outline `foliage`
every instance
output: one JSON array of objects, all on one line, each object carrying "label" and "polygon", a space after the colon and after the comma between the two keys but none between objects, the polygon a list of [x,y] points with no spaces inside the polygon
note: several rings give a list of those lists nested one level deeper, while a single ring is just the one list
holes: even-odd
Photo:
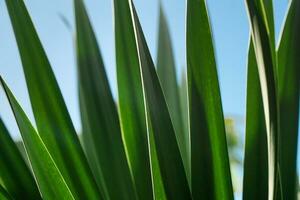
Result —
[{"label": "foliage", "polygon": [[[186,40],[187,44],[187,74],[183,73],[183,78],[178,82],[167,21],[161,7],[159,29],[157,71],[150,54],[133,2],[129,0],[114,0],[114,17],[118,90],[119,96],[116,104],[111,92],[101,55],[83,0],[74,0],[74,6],[76,26],[76,53],[78,77],[78,90],[82,123],[82,137],[80,141],[74,128],[53,72],[23,0],[5,0],[18,46],[37,128],[34,128],[7,85],[1,77],[1,84],[9,101],[21,133],[26,153],[22,150],[22,145],[15,145],[4,125],[0,120],[0,199],[110,199],[114,200],[155,199],[212,199],[221,200],[234,198],[230,168],[230,160],[241,162],[228,154],[238,145],[232,119],[226,119],[226,128],[223,114],[211,28],[205,0],[187,0]],[[273,9],[272,0],[246,0],[250,21],[251,33],[248,62],[246,129],[246,141],[244,167],[243,199],[297,199],[298,185],[296,166],[299,106],[300,46],[300,0],[291,0],[280,41],[277,49],[275,43]]]}]

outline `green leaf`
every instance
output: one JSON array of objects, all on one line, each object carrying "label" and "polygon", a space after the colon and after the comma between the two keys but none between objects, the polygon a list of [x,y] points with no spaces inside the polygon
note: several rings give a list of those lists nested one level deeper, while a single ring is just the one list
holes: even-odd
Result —
[{"label": "green leaf", "polygon": [[[190,143],[189,126],[188,101],[188,91],[187,74],[184,68],[181,73],[181,80],[179,86],[180,104],[182,116],[183,122],[183,128],[186,136],[187,134],[188,138],[187,143],[188,149],[188,154],[190,158]],[[189,164],[190,166],[190,163]]]},{"label": "green leaf", "polygon": [[130,7],[132,15],[139,58],[139,62],[143,84],[143,89],[146,102],[147,120],[148,129],[150,124],[153,132],[157,155],[160,170],[165,190],[167,199],[191,199],[189,188],[184,168],[176,138],[175,133],[164,97],[163,92],[158,79],[152,59],[135,10],[132,1],[130,1]]},{"label": "green leaf", "polygon": [[[4,89],[12,109],[23,139],[25,147],[27,153],[39,188],[42,195],[43,199],[47,199],[51,200],[56,199],[70,199],[70,200],[74,199],[71,193],[55,163],[42,140],[31,124],[29,120],[24,112],[7,86],[4,82],[2,78],[0,78],[1,83],[3,88]],[[29,197],[31,199],[35,197]]]},{"label": "green leaf", "polygon": [[246,200],[264,200],[268,198],[268,159],[267,138],[265,122],[265,118],[263,110],[263,104],[257,64],[252,39],[251,41],[248,56],[247,100],[246,117],[246,135],[244,165],[243,193],[243,199]]},{"label": "green leaf", "polygon": [[5,189],[5,187],[4,189],[0,183],[0,199],[3,200],[12,200],[12,199],[8,193]]},{"label": "green leaf", "polygon": [[95,171],[99,174],[98,183],[101,187],[102,192],[104,193],[105,199],[127,199],[132,200],[136,198],[136,192],[132,181],[130,172],[126,157],[125,150],[122,141],[120,125],[117,109],[110,90],[99,48],[86,11],[82,0],[75,0],[76,34],[78,74],[79,81],[80,101],[84,131],[83,129],[83,134],[87,134],[82,139],[87,140],[85,144],[92,145],[96,167]]},{"label": "green leaf", "polygon": [[3,122],[0,117],[0,176],[4,186],[10,194],[15,199],[41,199],[38,188],[32,175],[30,170],[26,164],[15,143],[11,137]]},{"label": "green leaf", "polygon": [[32,107],[39,133],[43,141],[75,198],[82,199],[100,199],[98,188],[90,170],[69,115],[61,93],[54,75],[48,60],[26,8],[23,0],[6,0],[7,9],[8,9],[15,35],[17,42],[29,93]]},{"label": "green leaf", "polygon": [[180,83],[178,87],[180,99],[180,105],[183,123],[183,129],[184,133],[187,138],[186,143],[187,147],[188,161],[189,159],[188,165],[189,167],[187,175],[188,180],[190,188],[191,188],[191,169],[190,165],[191,165],[190,159],[191,151],[190,145],[191,141],[190,142],[189,124],[188,97],[188,91],[187,74],[184,68],[181,73],[181,79]]},{"label": "green leaf", "polygon": [[[275,30],[274,17],[273,0],[260,0],[260,4],[262,12],[265,25],[267,28],[271,50],[273,63],[277,62],[276,61],[276,57],[275,38]],[[277,76],[277,72],[276,65],[272,66],[274,67],[275,78],[275,80]]]},{"label": "green leaf", "polygon": [[231,179],[228,153],[226,139],[225,127],[220,94],[212,36],[205,0],[188,0],[187,11],[187,52],[189,99],[190,133],[191,141],[191,160],[192,192],[194,199],[233,199],[233,191]]},{"label": "green leaf", "polygon": [[140,73],[137,49],[135,42],[134,32],[128,0],[114,0],[114,17],[115,21],[114,25],[115,29],[116,60],[117,68],[118,89],[119,99],[119,107],[121,122],[123,140],[126,148],[126,152],[134,182],[140,199],[153,199],[151,174],[148,141],[148,136],[146,124],[145,106],[143,96],[142,83]]},{"label": "green leaf", "polygon": [[160,169],[159,164],[155,142],[153,130],[149,120],[148,125],[150,144],[151,161],[152,177],[153,181],[154,199],[157,200],[167,200],[166,192],[164,186],[162,177]]},{"label": "green leaf", "polygon": [[157,73],[162,87],[169,110],[172,122],[173,122],[177,140],[185,168],[186,174],[190,174],[189,170],[190,168],[189,164],[188,147],[188,136],[184,130],[183,124],[183,120],[181,110],[180,99],[177,81],[175,64],[171,42],[171,40],[167,22],[161,6],[160,6],[159,29],[158,49],[157,60]]},{"label": "green leaf", "polygon": [[278,66],[278,76],[280,111],[280,133],[279,137],[280,147],[280,170],[283,199],[297,199],[297,150],[299,114],[300,69],[300,36],[299,38],[300,30],[300,2],[296,0],[290,2],[289,8],[281,37],[277,54]]},{"label": "green leaf", "polygon": [[29,166],[30,164],[26,153],[24,145],[22,140],[17,140],[19,141],[15,141],[15,143],[24,160],[27,165]]},{"label": "green leaf", "polygon": [[268,196],[269,200],[276,198],[276,196],[280,191],[279,183],[278,164],[278,101],[276,79],[276,64],[272,57],[273,52],[272,45],[270,41],[270,37],[268,33],[268,27],[265,22],[265,17],[266,19],[264,8],[261,1],[257,0],[247,0],[246,2],[248,9],[249,16],[251,25],[251,33],[258,67],[260,83],[262,94],[263,100],[263,104],[265,119],[267,133],[268,147],[268,175],[269,179],[268,184],[269,185],[268,192]]}]

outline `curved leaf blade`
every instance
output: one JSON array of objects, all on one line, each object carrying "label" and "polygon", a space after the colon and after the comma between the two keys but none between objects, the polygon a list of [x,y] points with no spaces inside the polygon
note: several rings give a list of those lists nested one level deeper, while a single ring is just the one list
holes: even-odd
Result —
[{"label": "curved leaf blade", "polygon": [[98,184],[101,185],[101,189],[104,194],[106,199],[127,199],[132,200],[136,198],[136,192],[132,181],[128,164],[126,158],[125,150],[122,141],[121,132],[117,109],[111,93],[100,52],[95,36],[82,0],[75,0],[74,3],[75,8],[76,28],[77,58],[81,109],[84,114],[83,119],[83,127],[87,127],[82,134],[87,134],[82,138],[85,140],[90,140],[90,145],[93,145],[94,156],[97,167],[97,172],[102,180],[98,180]]},{"label": "curved leaf blade", "polygon": [[147,125],[151,125],[153,132],[157,155],[161,174],[167,198],[170,199],[191,199],[189,188],[184,168],[176,138],[175,132],[171,120],[167,106],[159,80],[145,39],[132,1],[130,0],[130,5],[132,20],[134,24],[135,36],[138,51],[140,68],[143,86],[144,97],[146,101]]},{"label": "curved leaf blade", "polygon": [[231,179],[225,129],[217,72],[213,43],[205,0],[188,0],[187,9],[187,52],[188,74],[189,107],[191,151],[191,174],[192,192],[194,199],[233,199],[233,191]]},{"label": "curved leaf blade", "polygon": [[23,139],[26,150],[28,156],[39,187],[40,191],[42,195],[43,199],[58,199],[75,200],[71,193],[69,189],[55,163],[42,140],[38,134],[34,129],[26,115],[5,83],[1,77],[1,84],[6,94],[12,109]]},{"label": "curved leaf blade", "polygon": [[170,35],[166,18],[164,14],[161,6],[160,5],[159,28],[158,48],[157,59],[157,74],[159,78],[165,97],[169,110],[170,114],[174,127],[176,135],[177,141],[183,161],[186,172],[186,174],[190,174],[189,171],[190,167],[189,166],[188,143],[188,135],[185,131],[183,125],[183,118],[181,108],[179,92],[176,74],[176,70],[171,41]]},{"label": "curved leaf blade", "polygon": [[[183,121],[183,126],[185,133],[187,137],[187,151],[190,161],[190,142],[189,125],[188,106],[188,87],[187,78],[187,74],[185,70],[182,70],[181,75],[181,80],[179,86],[180,104]],[[190,166],[190,162],[189,160],[189,164]]]},{"label": "curved leaf blade", "polygon": [[258,68],[255,55],[252,39],[249,47],[248,60],[247,97],[246,120],[246,135],[244,165],[243,193],[243,200],[250,200],[255,199],[260,200],[264,200],[268,198],[268,160],[267,137],[266,129],[265,124],[265,119],[263,109],[263,105],[261,93],[261,89],[259,79]]},{"label": "curved leaf blade", "polygon": [[276,198],[276,195],[280,194],[278,167],[278,98],[277,94],[276,71],[276,64],[273,59],[273,51],[272,44],[270,41],[270,37],[268,34],[268,26],[265,22],[264,6],[261,1],[257,0],[246,0],[251,26],[251,32],[258,68],[261,88],[263,100],[263,104],[265,119],[267,133],[268,143],[268,175],[269,179],[268,184],[268,196],[269,200]]},{"label": "curved leaf blade", "polygon": [[99,192],[81,147],[73,125],[49,62],[34,27],[23,0],[6,0],[6,4],[14,31],[22,63],[31,102],[33,112],[39,133],[48,150],[73,194],[80,199],[100,199]]},{"label": "curved leaf blade", "polygon": [[13,198],[18,199],[41,199],[38,188],[32,175],[30,170],[26,164],[14,141],[10,136],[8,131],[5,126],[1,118],[0,119],[0,176],[4,186]]},{"label": "curved leaf blade", "polygon": [[[276,59],[275,36],[275,32],[274,15],[273,0],[263,0],[261,1],[260,2],[260,6],[263,13],[263,17],[265,25],[266,26],[270,45],[273,63],[276,63]],[[276,65],[272,66],[274,67],[275,79],[277,79],[277,70]]]},{"label": "curved leaf blade", "polygon": [[5,187],[4,189],[0,183],[0,199],[3,200],[12,200],[12,199],[8,193],[5,189]]},{"label": "curved leaf blade", "polygon": [[151,126],[151,124],[149,120],[148,122],[149,138],[150,142],[149,142],[151,157],[151,162],[152,178],[153,182],[154,198],[156,200],[167,200],[167,198],[165,190],[161,173],[159,163],[156,147],[155,142],[153,130]]},{"label": "curved leaf blade", "polygon": [[280,128],[279,141],[280,147],[279,155],[281,182],[283,199],[297,199],[297,150],[299,114],[300,69],[300,36],[299,38],[300,30],[300,2],[293,0],[290,3],[279,45],[277,52],[278,68],[278,82],[279,90],[278,88],[280,108]]},{"label": "curved leaf blade", "polygon": [[114,0],[114,17],[115,21],[114,25],[115,29],[116,60],[117,68],[117,72],[119,105],[122,133],[124,144],[126,148],[127,157],[129,162],[132,176],[140,199],[153,199],[152,182],[151,178],[150,159],[149,155],[148,136],[146,124],[145,106],[143,97],[142,82],[140,74],[139,63],[137,49],[135,42],[134,32],[128,0]]}]

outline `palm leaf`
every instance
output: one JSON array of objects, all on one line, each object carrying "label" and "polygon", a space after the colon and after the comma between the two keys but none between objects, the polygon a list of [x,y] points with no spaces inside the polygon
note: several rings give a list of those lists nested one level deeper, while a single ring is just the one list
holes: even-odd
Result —
[{"label": "palm leaf", "polygon": [[162,89],[160,85],[150,53],[148,48],[137,16],[132,2],[131,2],[130,6],[135,33],[135,37],[138,51],[140,68],[142,78],[144,95],[146,100],[147,122],[147,126],[151,125],[153,133],[156,149],[159,166],[167,198],[168,199],[191,199],[190,193],[186,176],[178,145],[176,139],[175,133],[164,97]]},{"label": "palm leaf", "polygon": [[0,199],[3,200],[12,200],[12,199],[8,193],[5,189],[5,187],[4,189],[0,183]]},{"label": "palm leaf", "polygon": [[[25,146],[33,171],[43,199],[60,199],[73,200],[74,198],[64,180],[54,161],[48,151],[45,145],[40,137],[31,124],[29,120],[24,112],[7,86],[1,78],[1,82],[3,89],[4,89],[12,109],[22,136]],[[28,198],[31,199],[35,197],[33,196]]]},{"label": "palm leaf", "polygon": [[269,200],[274,199],[278,193],[277,189],[279,189],[278,158],[278,112],[277,108],[278,104],[277,94],[275,69],[276,63],[274,63],[274,59],[272,57],[273,52],[272,45],[269,34],[268,25],[266,22],[266,17],[264,9],[264,6],[261,1],[256,1],[248,0],[246,1],[248,9],[251,26],[251,32],[255,53],[258,66],[259,76],[263,100],[263,104],[265,119],[267,133],[268,143],[268,169],[269,174],[268,175],[269,179],[268,186],[269,184],[268,194]]},{"label": "palm leaf", "polygon": [[6,0],[7,9],[8,9],[17,42],[29,93],[32,107],[39,133],[43,141],[75,198],[84,199],[100,199],[99,192],[81,147],[62,96],[50,65],[37,34],[26,8],[23,0]]},{"label": "palm leaf", "polygon": [[86,11],[82,0],[75,0],[76,33],[78,74],[79,83],[81,112],[82,114],[84,140],[86,148],[92,148],[93,157],[89,160],[94,160],[96,167],[93,173],[97,173],[98,183],[106,199],[128,199],[132,200],[136,198],[134,188],[131,177],[121,136],[121,132],[117,110],[109,86],[99,48]]},{"label": "palm leaf", "polygon": [[246,121],[246,140],[245,149],[244,168],[243,191],[243,200],[250,200],[255,199],[260,200],[264,200],[268,198],[268,160],[267,137],[265,123],[265,118],[263,110],[263,105],[257,65],[253,44],[252,40],[249,47],[248,60],[247,96]]},{"label": "palm leaf", "polygon": [[177,140],[185,168],[187,174],[189,174],[189,169],[188,142],[188,136],[184,130],[183,124],[183,120],[181,110],[180,99],[177,81],[175,64],[169,31],[166,19],[161,6],[160,6],[159,29],[158,49],[157,58],[157,73],[164,93],[174,127],[176,135]]},{"label": "palm leaf", "polygon": [[188,0],[187,11],[187,56],[188,70],[189,104],[190,129],[191,145],[191,174],[192,192],[194,199],[233,199],[233,192],[231,179],[224,121],[215,60],[213,44],[206,4],[204,0]]},{"label": "palm leaf", "polygon": [[117,71],[119,102],[118,100],[121,120],[123,140],[125,145],[128,159],[131,171],[138,193],[139,199],[153,199],[153,196],[150,163],[147,128],[146,125],[146,119],[141,77],[140,73],[138,55],[135,40],[133,26],[131,19],[131,15],[128,0],[114,0],[115,30],[116,52]]},{"label": "palm leaf", "polygon": [[153,182],[154,198],[156,200],[167,200],[166,192],[165,190],[161,172],[156,148],[154,135],[150,120],[149,122],[148,120],[149,139],[151,141],[149,142],[151,157],[151,162],[152,178]]},{"label": "palm leaf", "polygon": [[23,198],[30,199],[41,199],[38,188],[32,175],[30,170],[26,164],[15,143],[11,137],[3,122],[0,117],[0,176],[4,186],[10,194],[14,199],[25,199]]},{"label": "palm leaf", "polygon": [[280,153],[280,170],[283,199],[297,199],[297,152],[298,130],[299,111],[300,71],[300,36],[299,38],[300,30],[300,2],[296,0],[291,1],[285,21],[284,28],[280,40],[279,47],[277,52],[278,68],[278,82],[279,90],[278,88],[280,107]]}]

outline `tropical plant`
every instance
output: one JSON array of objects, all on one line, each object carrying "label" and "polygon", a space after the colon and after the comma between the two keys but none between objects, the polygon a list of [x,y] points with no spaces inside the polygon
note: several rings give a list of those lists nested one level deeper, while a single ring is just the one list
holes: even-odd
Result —
[{"label": "tropical plant", "polygon": [[[206,199],[227,200],[234,198],[224,122],[211,29],[205,0],[187,0],[187,77],[182,78],[182,84],[177,83],[175,67],[170,38],[165,17],[161,8],[159,30],[157,71],[149,52],[147,45],[133,2],[129,0],[114,0],[114,17],[118,90],[118,100],[116,104],[111,92],[101,55],[83,0],[74,0],[78,81],[78,86],[82,124],[82,145],[74,128],[55,77],[23,0],[5,0],[14,31],[22,63],[37,128],[32,125],[11,91],[1,77],[1,84],[6,94],[20,130],[28,159],[28,166],[1,120],[0,123],[0,199],[100,199],[125,200],[144,199]],[[300,0],[291,0],[279,44],[276,49],[274,30],[273,7],[271,0],[246,0],[250,20],[251,30],[248,64],[246,138],[244,170],[243,199],[297,199],[297,184],[296,162],[299,112],[300,40]]]}]

